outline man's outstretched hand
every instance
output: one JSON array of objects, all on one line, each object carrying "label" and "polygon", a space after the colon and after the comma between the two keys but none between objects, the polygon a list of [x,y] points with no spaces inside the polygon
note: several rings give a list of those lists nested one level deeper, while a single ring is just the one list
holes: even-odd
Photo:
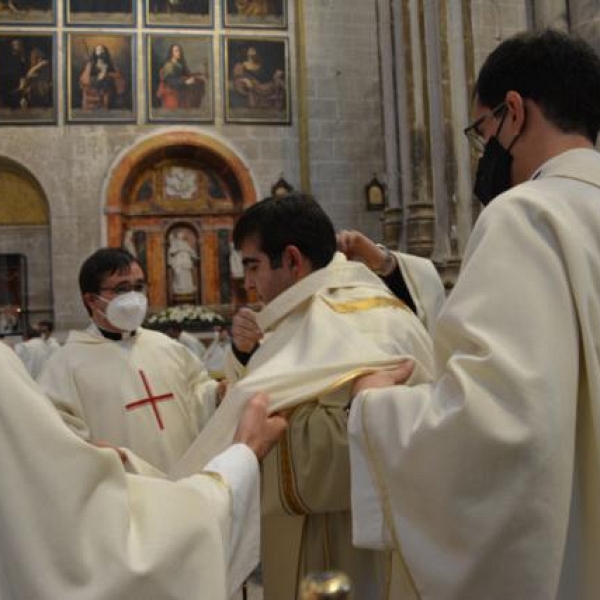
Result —
[{"label": "man's outstretched hand", "polygon": [[405,383],[411,375],[414,368],[414,362],[410,360],[402,360],[396,367],[389,369],[384,369],[367,374],[357,378],[353,383],[352,392],[353,397],[359,392],[366,389],[380,388],[389,387]]},{"label": "man's outstretched hand", "polygon": [[262,460],[283,434],[287,426],[287,420],[283,416],[278,414],[268,415],[268,395],[262,392],[258,392],[250,398],[243,413],[235,435],[233,442],[246,444],[256,455],[258,459]]}]

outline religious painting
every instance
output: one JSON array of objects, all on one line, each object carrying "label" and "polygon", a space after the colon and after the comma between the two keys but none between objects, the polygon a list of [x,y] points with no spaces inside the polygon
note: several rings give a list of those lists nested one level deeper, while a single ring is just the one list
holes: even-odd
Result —
[{"label": "religious painting", "polygon": [[145,22],[147,26],[171,27],[185,28],[200,27],[206,28],[213,26],[213,0],[145,0],[144,4],[145,16]]},{"label": "religious painting", "polygon": [[55,0],[0,0],[0,25],[40,25],[55,24],[56,20],[55,13]]},{"label": "religious painting", "polygon": [[65,0],[65,25],[104,25],[114,27],[124,26],[129,27],[135,24],[135,3],[131,0]]},{"label": "religious painting", "polygon": [[160,35],[148,34],[146,38],[147,76],[148,121],[165,122],[189,121],[210,122],[214,118],[214,90],[212,37],[195,35]]},{"label": "religious painting", "polygon": [[0,32],[0,125],[34,125],[55,124],[57,119],[55,80],[55,65],[56,47],[54,35],[33,33],[25,35]]},{"label": "religious painting", "polygon": [[27,258],[21,254],[0,254],[0,335],[14,335],[22,333],[25,328],[25,319],[28,313],[27,306]]},{"label": "religious painting", "polygon": [[287,0],[223,0],[223,18],[225,27],[262,28],[287,28]]},{"label": "religious painting", "polygon": [[290,124],[290,96],[288,50],[288,39],[280,38],[252,37],[231,37],[224,37],[225,90],[223,95],[225,104],[225,122],[270,123]]},{"label": "religious painting", "polygon": [[82,122],[101,122],[112,123],[135,122],[136,116],[136,96],[134,70],[134,36],[129,34],[89,33],[67,33],[65,43],[67,60],[66,69],[67,91],[67,121],[71,123]]}]

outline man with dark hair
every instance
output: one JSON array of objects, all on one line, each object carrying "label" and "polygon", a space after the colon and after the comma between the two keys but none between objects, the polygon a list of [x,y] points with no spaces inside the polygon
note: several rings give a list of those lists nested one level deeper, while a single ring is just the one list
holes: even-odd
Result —
[{"label": "man with dark hair", "polygon": [[41,338],[43,339],[48,349],[53,352],[60,347],[59,343],[53,335],[54,325],[52,321],[46,319],[44,320],[40,320],[37,324],[37,329],[39,330]]},{"label": "man with dark hair", "polygon": [[[246,209],[236,224],[232,237],[245,269],[245,290],[256,295],[265,306],[258,314],[245,307],[234,316],[232,328],[233,346],[226,374],[231,381],[239,380],[231,391],[261,389],[280,399],[291,410],[289,434],[265,460],[263,471],[263,527],[262,562],[266,600],[297,597],[297,582],[308,571],[338,569],[347,572],[353,581],[356,597],[363,600],[387,598],[387,554],[356,549],[351,545],[349,464],[346,430],[349,382],[360,373],[381,367],[408,353],[422,365],[421,381],[432,370],[430,337],[416,316],[368,268],[337,253],[334,226],[319,204],[310,196],[294,193],[283,197],[266,199]],[[228,396],[223,406],[231,404]]]},{"label": "man with dark hair", "polygon": [[557,31],[519,34],[502,42],[484,63],[475,86],[473,122],[464,132],[481,153],[474,192],[486,206],[471,235],[458,280],[437,321],[434,342],[437,370],[434,382],[411,387],[391,385],[404,382],[411,365],[369,376],[356,382],[349,422],[352,469],[354,542],[363,547],[396,549],[402,558],[406,584],[413,595],[437,598],[600,598],[600,357],[600,155],[594,147],[600,124],[600,58],[582,41]]},{"label": "man with dark hair", "polygon": [[53,401],[68,425],[86,440],[126,447],[155,467],[165,472],[182,456],[214,411],[218,402],[218,384],[210,378],[200,361],[186,348],[162,333],[141,328],[147,310],[146,279],[142,267],[130,253],[120,248],[103,248],[91,255],[82,265],[79,276],[79,284],[83,302],[92,322],[86,331],[71,331],[66,342],[48,361],[39,379],[40,384]]}]

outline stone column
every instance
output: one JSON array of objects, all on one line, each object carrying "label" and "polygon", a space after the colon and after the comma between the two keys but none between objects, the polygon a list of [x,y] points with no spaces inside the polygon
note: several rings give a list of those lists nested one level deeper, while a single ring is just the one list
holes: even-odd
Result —
[{"label": "stone column", "polygon": [[389,0],[376,0],[376,4],[379,39],[380,74],[383,109],[384,150],[387,188],[387,203],[383,213],[383,236],[385,245],[393,249],[399,248],[402,235],[402,205],[401,188],[399,175],[398,120],[399,114],[397,110],[396,90],[393,82],[399,78],[394,77],[394,73],[403,72],[403,64],[397,62],[394,53],[393,32],[397,25],[392,19],[392,8]]}]

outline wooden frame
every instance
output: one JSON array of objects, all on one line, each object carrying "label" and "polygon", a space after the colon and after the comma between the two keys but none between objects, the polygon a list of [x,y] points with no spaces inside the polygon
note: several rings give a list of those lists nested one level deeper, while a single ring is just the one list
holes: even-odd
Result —
[{"label": "wooden frame", "polygon": [[147,113],[149,122],[179,122],[183,121],[210,122],[214,121],[214,95],[213,36],[175,34],[171,35],[157,34],[147,34],[145,39],[146,47],[147,88]]},{"label": "wooden frame", "polygon": [[145,24],[149,27],[156,26],[160,27],[199,28],[211,28],[214,24],[214,15],[213,10],[214,0],[180,0],[175,6],[167,0],[144,0],[144,10]]},{"label": "wooden frame", "polygon": [[55,124],[57,120],[56,69],[56,39],[54,33],[23,33],[0,31],[0,125],[42,125]]},{"label": "wooden frame", "polygon": [[0,0],[0,26],[9,25],[52,25],[56,23],[56,0]]},{"label": "wooden frame", "polygon": [[372,178],[365,186],[365,191],[366,209],[370,211],[383,211],[386,205],[386,185],[377,178],[375,173]]},{"label": "wooden frame", "polygon": [[136,10],[137,3],[133,0],[64,0],[65,12],[65,24],[69,26],[78,26],[103,25],[113,27],[131,27],[135,25],[136,19]]},{"label": "wooden frame", "polygon": [[287,28],[287,0],[222,0],[223,26],[233,28],[237,27],[244,28],[258,28],[281,29]]},{"label": "wooden frame", "polygon": [[87,122],[123,123],[136,121],[135,35],[124,34],[87,32],[85,33],[67,33],[65,41],[67,94],[66,95],[66,119],[68,123]]},{"label": "wooden frame", "polygon": [[224,84],[223,96],[225,107],[225,122],[289,124],[291,120],[290,83],[288,47],[288,39],[279,37],[223,36]]}]

